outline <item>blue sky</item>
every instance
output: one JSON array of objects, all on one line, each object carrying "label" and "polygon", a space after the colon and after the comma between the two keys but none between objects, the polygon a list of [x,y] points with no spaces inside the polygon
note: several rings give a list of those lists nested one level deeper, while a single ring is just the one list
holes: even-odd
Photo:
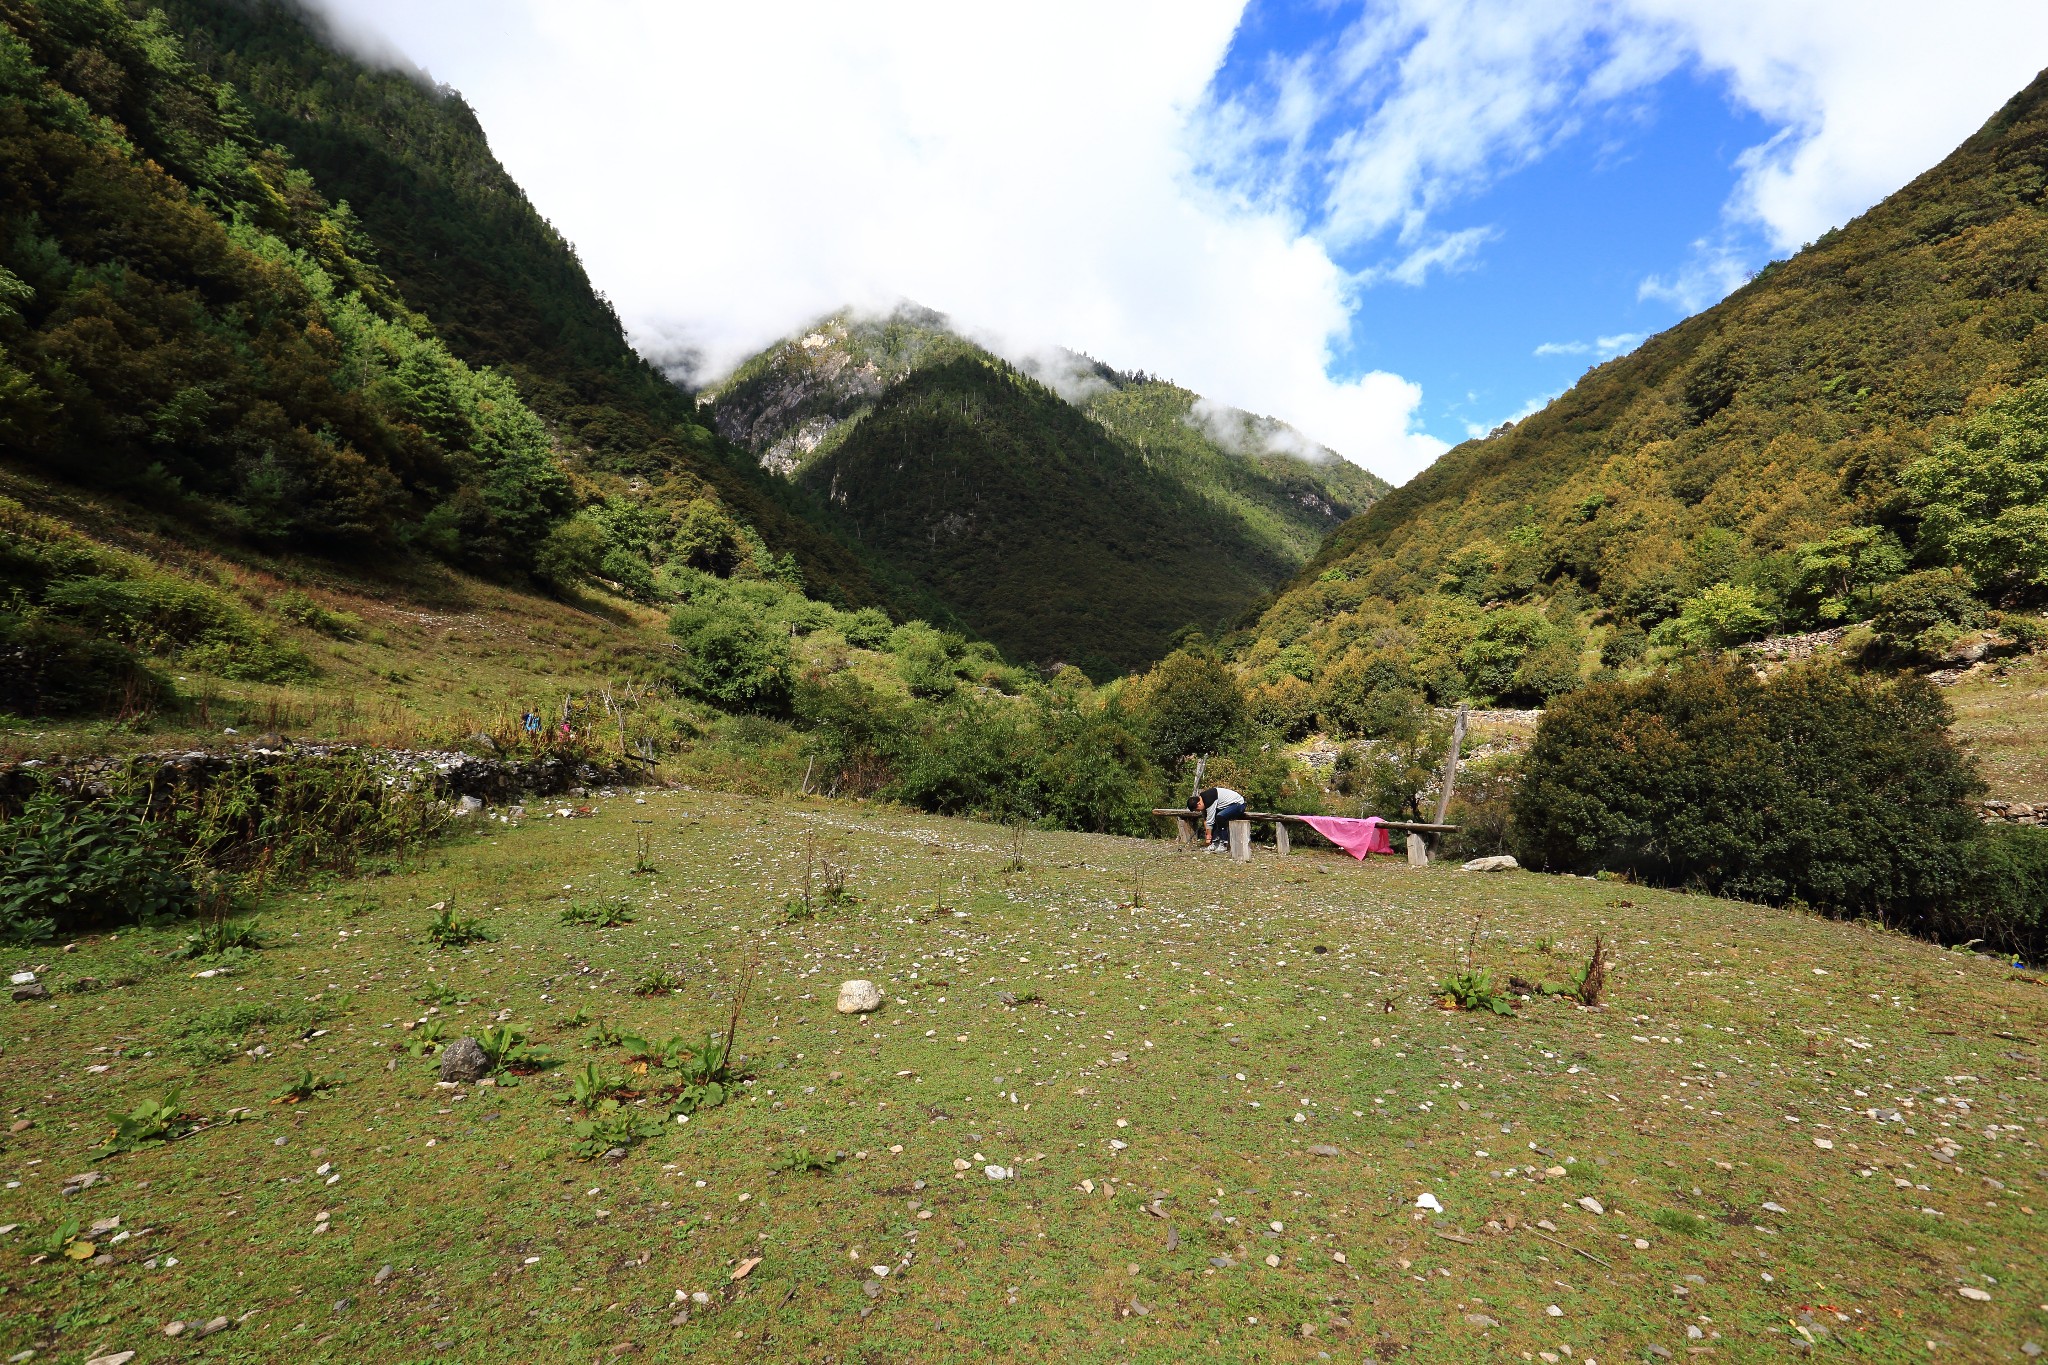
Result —
[{"label": "blue sky", "polygon": [[[1384,279],[1365,288],[1352,326],[1331,367],[1340,379],[1370,369],[1391,369],[1421,384],[1424,398],[1417,415],[1425,431],[1455,443],[1569,387],[1586,368],[1677,322],[1690,311],[1668,297],[1642,295],[1644,281],[1670,275],[1691,257],[1699,239],[1727,242],[1747,271],[1770,259],[1770,245],[1755,228],[1729,234],[1721,210],[1737,183],[1736,156],[1769,136],[1760,119],[1731,108],[1723,92],[1689,72],[1663,80],[1639,102],[1589,125],[1542,159],[1513,171],[1443,215],[1449,230],[1487,229],[1492,235],[1458,269],[1431,272],[1419,286]],[[1366,272],[1386,259],[1381,242],[1335,253],[1339,265]]]},{"label": "blue sky", "polygon": [[1589,364],[1714,302],[1748,273],[1863,211],[1949,152],[2048,63],[2048,2],[2028,0],[1042,0],[1030,7],[961,5],[940,0],[786,0],[774,6],[671,0],[323,0],[340,38],[376,61],[422,69],[469,100],[506,167],[570,240],[646,355],[701,383],[831,310],[919,301],[1012,358],[1046,357],[1059,346],[1172,378],[1219,402],[1272,415],[1399,483],[1448,447],[1565,389]]}]

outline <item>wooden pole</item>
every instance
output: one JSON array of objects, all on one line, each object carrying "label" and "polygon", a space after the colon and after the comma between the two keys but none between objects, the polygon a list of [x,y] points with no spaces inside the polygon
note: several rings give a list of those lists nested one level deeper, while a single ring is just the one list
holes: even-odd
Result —
[{"label": "wooden pole", "polygon": [[1447,823],[1447,816],[1454,789],[1460,752],[1467,725],[1467,709],[1461,706],[1456,714],[1449,748],[1440,782],[1440,792],[1433,823],[1442,824]]}]

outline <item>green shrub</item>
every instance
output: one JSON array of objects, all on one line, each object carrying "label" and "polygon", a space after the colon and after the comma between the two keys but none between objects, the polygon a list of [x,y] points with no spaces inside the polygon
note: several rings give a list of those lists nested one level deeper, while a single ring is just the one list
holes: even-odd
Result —
[{"label": "green shrub", "polygon": [[1119,705],[1092,711],[1048,704],[1039,713],[1035,782],[1042,793],[1042,818],[1062,828],[1137,836],[1152,833],[1154,822],[1149,813],[1159,778],[1147,755],[1145,743]]},{"label": "green shrub", "polygon": [[1945,927],[1949,938],[1981,937],[2005,951],[2022,954],[2031,962],[2048,954],[2048,828],[1995,824],[1984,826],[1974,851],[1967,918],[1960,916]]},{"label": "green shrub", "polygon": [[651,602],[657,599],[658,591],[652,569],[644,557],[629,549],[615,547],[605,552],[597,567],[598,575],[616,584],[624,595],[638,602]]},{"label": "green shrub", "polygon": [[[450,818],[425,783],[391,784],[380,770],[359,755],[338,755],[232,769],[159,811],[174,837],[209,867],[262,882],[270,879],[297,880],[322,870],[354,876],[365,853],[406,853],[445,832]],[[146,765],[123,778],[127,788],[141,791],[152,773]]]},{"label": "green shrub", "polygon": [[952,694],[956,686],[954,667],[942,641],[935,633],[914,635],[898,631],[897,671],[905,686],[913,696],[929,700],[943,698]]},{"label": "green shrub", "polygon": [[977,814],[994,818],[1036,817],[1040,808],[1032,736],[1013,706],[962,699],[947,706],[925,709],[894,757],[896,778],[883,793],[891,798],[942,814]]},{"label": "green shrub", "polygon": [[1167,655],[1127,691],[1131,714],[1145,737],[1154,760],[1162,766],[1176,765],[1183,756],[1217,753],[1227,749],[1244,731],[1248,722],[1247,703],[1236,676],[1208,652],[1182,649]]},{"label": "green shrub", "polygon": [[293,590],[281,596],[277,603],[277,613],[285,619],[306,628],[337,639],[354,639],[361,629],[362,622],[348,613],[333,611],[323,606],[304,593]]},{"label": "green shrub", "polygon": [[1884,645],[1899,652],[1939,654],[1951,643],[1956,632],[1981,626],[1986,618],[1984,606],[1972,593],[1969,579],[1958,569],[1933,569],[1909,574],[1886,585],[1875,596],[1872,625]]},{"label": "green shrub", "polygon": [[1542,694],[1529,691],[1523,681],[1523,666],[1531,655],[1556,643],[1560,636],[1560,630],[1533,608],[1500,608],[1486,614],[1473,637],[1459,653],[1458,660],[1473,695],[1508,701],[1541,700]]},{"label": "green shrub", "polygon": [[875,607],[869,606],[841,617],[840,628],[849,645],[859,648],[875,650],[885,647],[894,628],[886,613]]},{"label": "green shrub", "polygon": [[110,797],[79,800],[45,786],[30,797],[19,814],[0,824],[0,936],[33,939],[114,923],[187,913],[196,907],[196,893],[180,851],[160,827],[147,819],[141,803]]},{"label": "green shrub", "polygon": [[1405,731],[1422,701],[1414,672],[1405,654],[1395,649],[1381,649],[1370,653],[1354,648],[1325,671],[1317,686],[1318,713],[1324,730],[1336,736],[1379,738]]},{"label": "green shrub", "polygon": [[1989,594],[2035,596],[2048,586],[2048,380],[2037,380],[1996,399],[1935,444],[1931,454],[1904,467],[1899,480],[1919,504],[1921,549],[1943,552]]},{"label": "green shrub", "polygon": [[156,709],[172,694],[168,681],[145,665],[127,646],[97,638],[77,627],[0,612],[0,696],[7,699],[5,706],[21,714],[56,716]]},{"label": "green shrub", "polygon": [[1308,735],[1316,724],[1318,709],[1317,692],[1311,684],[1292,674],[1283,674],[1274,680],[1254,686],[1247,693],[1247,707],[1254,723],[1277,734],[1285,741],[1298,740]]},{"label": "green shrub", "polygon": [[1824,623],[1855,619],[1867,610],[1872,592],[1905,570],[1908,555],[1892,532],[1868,525],[1840,528],[1823,541],[1801,544],[1794,549],[1797,595],[1809,604],[1815,618]]},{"label": "green shrub", "polygon": [[797,686],[793,705],[799,722],[805,729],[804,756],[815,765],[813,789],[829,793],[868,797],[893,780],[896,755],[910,726],[910,710],[899,698],[864,685],[851,675],[821,681],[807,680]]},{"label": "green shrub", "polygon": [[672,616],[670,630],[680,643],[682,658],[676,674],[678,684],[691,695],[728,711],[779,714],[788,709],[792,689],[793,663],[788,636],[733,605],[692,603],[681,608]]},{"label": "green shrub", "polygon": [[1597,684],[1560,699],[1547,711],[1528,753],[1513,812],[1518,855],[1531,866],[1567,871],[1623,870],[1648,881],[1777,903],[1794,898],[1833,913],[1872,915],[1932,932],[1960,893],[1977,826],[1966,802],[1981,788],[1972,766],[1947,734],[1948,711],[1937,691],[1920,679],[1883,680],[1826,664],[1795,665],[1767,684],[1745,669],[1702,664],[1636,681]]},{"label": "green shrub", "polygon": [[1774,626],[1774,617],[1756,590],[1743,584],[1720,582],[1706,588],[1684,601],[1677,617],[1660,625],[1652,634],[1652,642],[1695,650],[1721,650],[1765,635]]},{"label": "green shrub", "polygon": [[121,578],[94,575],[54,581],[43,590],[39,610],[52,619],[74,625],[90,634],[147,654],[179,658],[191,667],[237,681],[282,682],[310,676],[311,664],[297,649],[259,630],[244,613],[214,592],[165,577]]}]

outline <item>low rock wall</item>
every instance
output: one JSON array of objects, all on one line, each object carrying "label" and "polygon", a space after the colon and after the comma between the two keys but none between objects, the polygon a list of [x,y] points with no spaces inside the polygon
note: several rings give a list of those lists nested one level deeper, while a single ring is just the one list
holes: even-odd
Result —
[{"label": "low rock wall", "polygon": [[554,752],[483,757],[455,750],[389,750],[337,744],[300,744],[279,740],[222,750],[182,750],[129,755],[29,760],[0,768],[0,807],[16,807],[46,782],[86,795],[106,794],[118,779],[143,780],[163,792],[202,790],[225,778],[300,763],[362,758],[392,786],[420,787],[453,801],[468,797],[487,804],[508,804],[527,796],[550,796],[587,788],[647,784],[649,770],[634,764],[604,764],[580,756]]},{"label": "low rock wall", "polygon": [[1988,823],[2007,823],[2037,826],[2048,826],[2048,800],[2037,802],[1998,800],[1988,800],[1980,803],[1979,816]]}]

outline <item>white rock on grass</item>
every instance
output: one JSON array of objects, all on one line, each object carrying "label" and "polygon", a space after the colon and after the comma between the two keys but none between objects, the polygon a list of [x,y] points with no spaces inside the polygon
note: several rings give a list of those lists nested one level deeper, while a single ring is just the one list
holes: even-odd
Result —
[{"label": "white rock on grass", "polygon": [[856,979],[843,982],[840,987],[836,1007],[837,1012],[844,1014],[866,1013],[878,1010],[883,1005],[883,995],[872,981]]},{"label": "white rock on grass", "polygon": [[1520,865],[1512,855],[1499,855],[1479,858],[1463,864],[1461,870],[1471,872],[1488,872],[1519,869]]}]

